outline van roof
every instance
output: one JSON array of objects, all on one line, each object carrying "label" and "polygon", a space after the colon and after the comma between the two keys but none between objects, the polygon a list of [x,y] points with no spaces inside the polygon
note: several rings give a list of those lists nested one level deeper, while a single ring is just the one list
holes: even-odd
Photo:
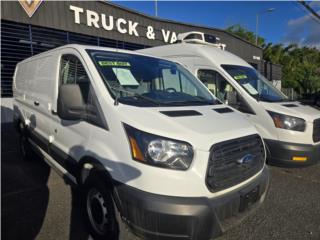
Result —
[{"label": "van roof", "polygon": [[[35,55],[33,55],[33,56],[23,60],[24,61],[19,62],[19,64],[21,63],[30,61],[30,60],[45,56],[51,53],[62,50],[68,48],[73,48],[79,51],[88,50],[100,50],[105,51],[116,52],[132,54],[139,55],[150,56],[150,55],[146,53],[142,53],[135,51],[121,49],[105,47],[95,46],[91,45],[73,44],[68,44],[61,46]],[[150,57],[154,57],[156,56],[152,56]],[[156,58],[160,58],[162,57],[158,57]]]},{"label": "van roof", "polygon": [[248,63],[239,57],[227,51],[221,49],[215,46],[208,45],[204,44],[190,43],[178,43],[174,44],[154,47],[141,50],[138,50],[138,52],[143,53],[152,54],[150,55],[165,57],[163,58],[169,57],[174,58],[172,57],[191,56],[196,56],[204,58],[210,62],[215,65],[225,64],[247,66],[252,67]]}]

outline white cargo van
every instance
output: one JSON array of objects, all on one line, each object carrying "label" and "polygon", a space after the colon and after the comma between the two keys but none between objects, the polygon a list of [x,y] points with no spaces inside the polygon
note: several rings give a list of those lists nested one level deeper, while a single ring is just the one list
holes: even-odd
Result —
[{"label": "white cargo van", "polygon": [[221,49],[221,44],[212,36],[197,32],[191,32],[177,36],[181,43],[144,49],[138,52],[150,54],[154,56],[163,57],[180,63],[186,67],[203,82],[212,93],[223,102],[244,113],[255,126],[264,139],[267,149],[269,162],[284,165],[309,165],[320,161],[320,111],[310,106],[305,105],[296,101],[291,101],[250,65],[242,59],[228,52]]},{"label": "white cargo van", "polygon": [[[265,149],[263,141],[255,129],[244,116],[217,101],[205,86],[188,71],[180,65],[167,60],[151,57],[134,52],[99,47],[75,45],[67,45],[22,61],[17,65],[14,78],[14,113],[15,123],[20,133],[20,149],[25,158],[30,154],[31,147],[41,153],[49,164],[65,177],[77,184],[83,191],[85,209],[91,234],[96,239],[118,239],[124,226],[129,226],[134,233],[147,239],[207,239],[220,235],[230,224],[230,219],[240,219],[263,202],[268,186],[268,170],[265,164]],[[179,88],[173,82],[179,79]]]}]

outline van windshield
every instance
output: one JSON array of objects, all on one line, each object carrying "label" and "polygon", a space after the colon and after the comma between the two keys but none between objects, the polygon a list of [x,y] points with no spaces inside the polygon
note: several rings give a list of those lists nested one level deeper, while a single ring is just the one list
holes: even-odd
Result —
[{"label": "van windshield", "polygon": [[141,106],[180,106],[203,105],[211,105],[219,103],[201,83],[190,73],[180,65],[172,62],[151,57],[132,54],[95,50],[87,50],[112,96],[119,102],[130,105]]},{"label": "van windshield", "polygon": [[252,96],[257,99],[262,101],[271,102],[275,102],[288,101],[288,99],[282,92],[277,89],[263,76],[254,69],[249,67],[240,66],[234,65],[221,65],[222,68],[235,80],[240,84],[242,88]]}]

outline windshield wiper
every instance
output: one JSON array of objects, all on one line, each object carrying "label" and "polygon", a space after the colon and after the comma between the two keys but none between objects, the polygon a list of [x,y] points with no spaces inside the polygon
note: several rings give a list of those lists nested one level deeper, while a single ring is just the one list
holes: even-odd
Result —
[{"label": "windshield wiper", "polygon": [[213,105],[217,104],[218,101],[218,103],[220,102],[216,99],[212,99],[212,101],[209,100],[202,96],[196,96],[194,97],[200,99],[198,100],[191,100],[186,102],[191,103],[200,103]]},{"label": "windshield wiper", "polygon": [[[162,103],[153,99],[152,99],[148,97],[146,97],[137,93],[133,92],[118,88],[113,87],[109,87],[113,90],[124,93],[130,94],[134,96],[135,97],[149,101],[159,106],[161,106]],[[119,101],[117,100],[119,100],[119,96],[117,94],[115,97],[114,105],[118,105]]]},{"label": "windshield wiper", "polygon": [[252,96],[254,96],[254,97],[257,101],[270,102],[286,102],[291,100],[285,99],[269,99],[263,96],[264,95],[257,94]]},{"label": "windshield wiper", "polygon": [[202,100],[202,101],[207,103],[210,104],[212,103],[214,105],[221,103],[218,99],[219,98],[213,98],[213,101],[212,102],[205,98],[206,97],[200,96],[195,96],[198,98]]},{"label": "windshield wiper", "polygon": [[214,105],[214,102],[205,101],[201,100],[190,100],[186,101],[174,101],[166,102],[167,104],[174,105],[174,104],[177,105],[184,105],[193,104],[197,104],[212,105],[210,104]]}]

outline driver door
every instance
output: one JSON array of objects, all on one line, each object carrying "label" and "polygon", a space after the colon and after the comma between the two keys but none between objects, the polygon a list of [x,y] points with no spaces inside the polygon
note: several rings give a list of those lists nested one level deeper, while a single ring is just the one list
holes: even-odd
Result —
[{"label": "driver door", "polygon": [[[58,115],[54,113],[52,128],[52,138],[49,151],[51,156],[64,168],[73,175],[76,174],[77,168],[77,158],[86,150],[85,147],[90,139],[91,131],[92,127],[90,122],[83,120],[66,120],[60,119]],[[90,79],[85,67],[85,66],[81,60],[81,56],[75,51],[69,50],[60,56],[60,60],[59,79],[57,89],[58,90],[60,85],[67,84],[75,84],[79,85],[84,103],[89,104],[92,100],[92,88]]]}]

